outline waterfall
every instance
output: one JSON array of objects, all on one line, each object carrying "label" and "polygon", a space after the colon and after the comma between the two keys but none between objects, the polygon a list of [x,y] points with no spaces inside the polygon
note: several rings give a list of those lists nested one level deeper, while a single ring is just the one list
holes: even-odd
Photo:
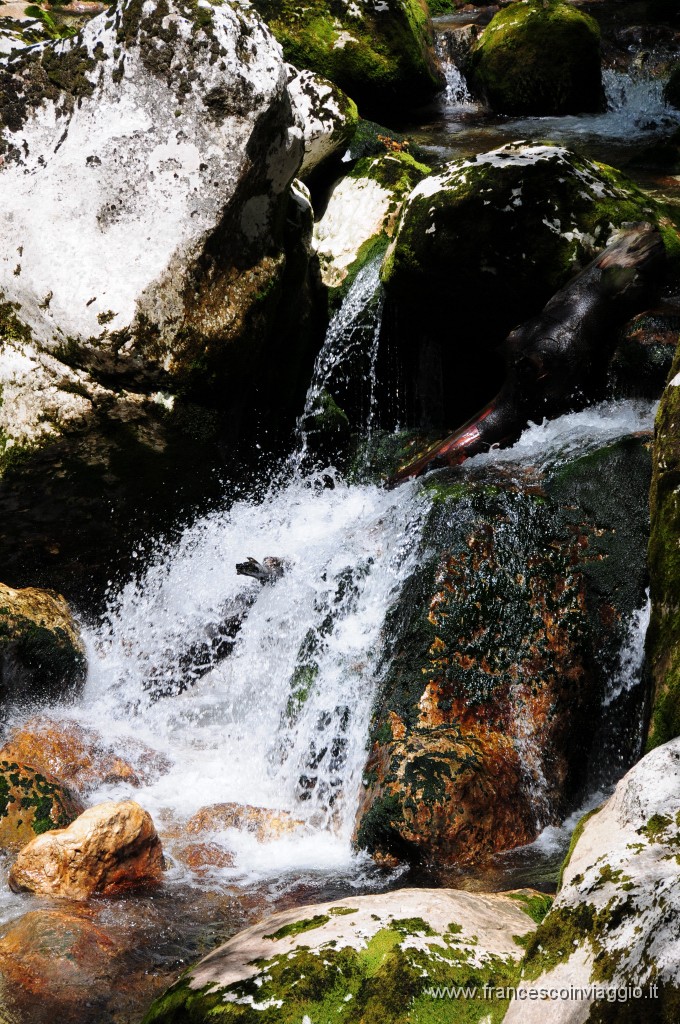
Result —
[{"label": "waterfall", "polygon": [[438,31],[435,36],[435,49],[445,76],[446,86],[442,96],[443,104],[446,108],[467,109],[472,110],[476,109],[474,102],[466,81],[456,62],[456,31]]},{"label": "waterfall", "polygon": [[626,127],[640,131],[656,131],[662,127],[669,127],[680,122],[680,112],[666,105],[663,97],[665,81],[633,75],[607,68],[603,73],[603,79],[609,120],[622,129]]},{"label": "waterfall", "polygon": [[[112,600],[105,621],[86,630],[90,676],[80,706],[63,708],[56,713],[100,730],[122,755],[135,760],[134,740],[141,740],[168,757],[171,771],[153,783],[135,791],[121,784],[103,786],[91,799],[134,797],[158,820],[183,821],[203,805],[231,801],[285,810],[304,823],[299,836],[263,847],[245,834],[230,837],[237,851],[236,874],[259,870],[273,876],[291,869],[339,869],[352,861],[351,836],[365,759],[369,715],[378,680],[377,671],[384,617],[414,563],[423,504],[411,486],[390,492],[375,486],[322,485],[318,477],[298,478],[273,486],[262,501],[242,499],[190,527],[174,549],[161,550],[147,571]],[[273,553],[285,560],[284,578],[265,586],[236,574],[235,564],[249,554],[261,559]],[[242,621],[227,657],[206,658],[210,637],[237,614]]]},{"label": "waterfall", "polygon": [[353,428],[370,434],[374,418],[376,402],[376,369],[383,305],[380,271],[384,254],[382,249],[363,266],[348,289],[341,305],[330,320],[323,346],[316,359],[303,413],[298,425],[304,450],[309,444],[309,435],[317,418],[324,414],[329,398],[350,418]]}]

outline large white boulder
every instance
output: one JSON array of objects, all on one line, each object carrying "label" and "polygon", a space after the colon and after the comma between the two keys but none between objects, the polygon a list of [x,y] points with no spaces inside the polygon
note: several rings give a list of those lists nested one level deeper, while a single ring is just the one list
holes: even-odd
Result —
[{"label": "large white boulder", "polygon": [[296,111],[303,125],[305,152],[299,174],[305,177],[327,159],[339,151],[350,139],[358,121],[358,113],[355,103],[330,81],[309,71],[298,71],[290,64],[291,78],[289,84],[289,91]]},{"label": "large white boulder", "polygon": [[0,62],[0,232],[0,290],[2,301],[16,304],[15,317],[29,329],[31,346],[101,369],[183,376],[215,347],[238,344],[252,305],[279,280],[285,260],[281,254],[282,224],[289,187],[303,156],[302,127],[292,108],[280,47],[250,7],[233,2],[213,6],[205,0],[124,0],[109,13],[93,19],[76,38],[32,48]]},{"label": "large white boulder", "polygon": [[590,1019],[602,1022],[625,1020],[663,1021],[675,1019],[680,997],[680,743],[680,737],[649,753],[621,780],[611,798],[578,827],[574,846],[563,872],[562,887],[551,910],[531,940],[524,963],[523,995],[511,1004],[504,1024],[538,1024],[547,1020],[554,1024],[583,1024]]}]

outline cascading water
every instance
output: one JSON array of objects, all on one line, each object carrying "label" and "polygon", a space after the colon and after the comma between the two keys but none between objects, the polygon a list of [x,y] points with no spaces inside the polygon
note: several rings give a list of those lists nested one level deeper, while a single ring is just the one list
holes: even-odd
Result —
[{"label": "cascading water", "polygon": [[372,428],[376,401],[376,365],[382,315],[383,303],[380,269],[384,253],[380,251],[361,268],[348,290],[343,302],[331,319],[323,345],[317,357],[299,426],[302,444],[302,457],[306,453],[317,418],[324,416],[329,398],[351,417],[353,428],[369,434]]},{"label": "cascading water", "polygon": [[463,110],[474,110],[476,107],[464,76],[456,62],[455,48],[451,34],[444,30],[435,33],[435,47],[446,81],[446,87],[442,96],[442,100],[445,107]]}]

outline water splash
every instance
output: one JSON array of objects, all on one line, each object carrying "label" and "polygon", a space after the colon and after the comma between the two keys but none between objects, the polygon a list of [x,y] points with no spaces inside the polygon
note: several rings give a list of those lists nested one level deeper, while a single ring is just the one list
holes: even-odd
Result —
[{"label": "water splash", "polygon": [[[126,745],[133,737],[164,753],[173,766],[167,774],[138,790],[122,784],[103,785],[90,800],[132,797],[150,810],[155,820],[181,823],[203,805],[231,801],[288,811],[303,824],[298,834],[270,844],[265,855],[252,835],[229,835],[236,858],[236,875],[260,870],[272,876],[288,870],[338,870],[352,864],[351,836],[365,758],[369,715],[378,680],[378,661],[385,614],[413,567],[424,504],[413,486],[392,492],[373,486],[347,486],[338,479],[330,489],[314,476],[273,487],[262,501],[239,500],[226,511],[207,516],[187,531],[175,549],[163,550],[140,580],[129,583],[112,603],[104,622],[85,631],[90,671],[81,705],[62,709],[60,716],[99,729],[123,756],[136,757]],[[274,553],[286,560],[286,574],[278,583],[264,586],[236,575],[235,564],[248,554],[260,559]],[[186,674],[210,637],[237,606],[242,617],[228,656],[200,662],[200,671]]]}]

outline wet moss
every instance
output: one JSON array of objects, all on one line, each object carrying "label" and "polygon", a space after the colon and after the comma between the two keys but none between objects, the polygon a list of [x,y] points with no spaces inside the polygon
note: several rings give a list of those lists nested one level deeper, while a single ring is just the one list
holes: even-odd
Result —
[{"label": "wet moss", "polygon": [[81,813],[82,807],[70,791],[53,779],[49,779],[29,766],[6,760],[0,760],[0,847],[23,846],[35,836],[43,834],[49,830],[65,828]]},{"label": "wet moss", "polygon": [[514,4],[496,14],[472,49],[471,68],[475,84],[485,95],[494,110],[507,114],[558,115],[601,110],[604,105],[600,63],[599,28],[593,19],[559,0],[526,0],[521,4]]},{"label": "wet moss", "polygon": [[313,0],[302,8],[291,0],[257,0],[255,5],[283,47],[285,58],[297,67],[312,70],[338,85],[356,101],[362,113],[391,111],[400,104],[415,105],[432,96],[442,86],[431,48],[432,39],[426,6],[417,0],[390,1],[388,10],[375,10],[363,3],[350,7],[334,0]]},{"label": "wet moss", "polygon": [[521,903],[524,911],[536,924],[540,924],[550,910],[554,901],[552,896],[541,894],[536,894],[530,895],[526,893],[509,893],[511,898]]},{"label": "wet moss", "polygon": [[278,940],[288,937],[293,937],[300,934],[317,928],[327,924],[330,919],[329,915],[315,915],[314,917],[293,922],[280,928],[273,933],[264,936],[265,939]]}]

